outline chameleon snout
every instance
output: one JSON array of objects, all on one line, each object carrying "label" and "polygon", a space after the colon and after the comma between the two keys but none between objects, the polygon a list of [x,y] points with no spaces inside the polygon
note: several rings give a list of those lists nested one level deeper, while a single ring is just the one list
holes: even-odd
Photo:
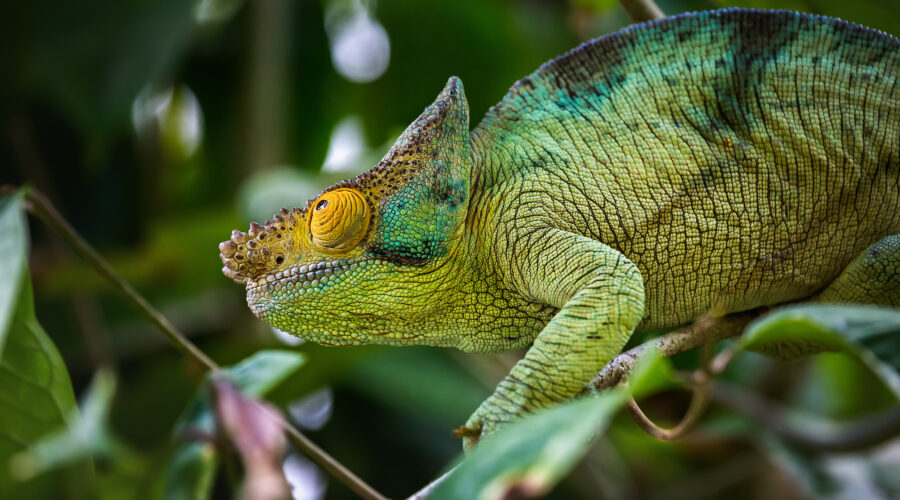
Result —
[{"label": "chameleon snout", "polygon": [[271,274],[284,266],[293,249],[294,231],[301,227],[304,219],[304,210],[297,208],[291,210],[283,209],[263,225],[252,222],[248,232],[233,231],[230,239],[219,244],[220,258],[224,266],[222,270],[223,274],[239,283],[246,284],[266,274]]}]

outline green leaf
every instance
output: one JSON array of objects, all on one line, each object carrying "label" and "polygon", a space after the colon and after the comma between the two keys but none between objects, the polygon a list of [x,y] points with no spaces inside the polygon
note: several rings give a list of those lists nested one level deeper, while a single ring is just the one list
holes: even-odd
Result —
[{"label": "green leaf", "polygon": [[267,394],[285,380],[305,363],[305,358],[302,353],[284,350],[261,350],[233,366],[225,369],[225,373],[244,395],[258,398]]},{"label": "green leaf", "polygon": [[438,486],[431,498],[436,499],[479,498],[484,499],[536,496],[547,492],[571,470],[593,441],[599,431],[607,426],[616,412],[624,405],[626,394],[622,391],[610,391],[595,397],[589,397],[553,407],[527,417],[486,438],[448,478]]},{"label": "green leaf", "polygon": [[754,350],[785,359],[794,359],[817,352],[830,351],[844,352],[858,359],[877,375],[896,396],[900,398],[900,327],[900,311],[894,309],[862,305],[831,305],[809,304],[783,308],[751,324],[740,341],[740,348]]},{"label": "green leaf", "polygon": [[[282,350],[263,350],[256,353],[233,366],[222,369],[222,374],[230,379],[245,395],[258,398],[270,392],[305,363],[305,356],[298,352]],[[176,424],[176,435],[185,431],[209,433],[214,432],[214,419],[207,384],[203,383]]]},{"label": "green leaf", "polygon": [[482,499],[532,497],[546,493],[575,466],[599,434],[603,432],[617,412],[623,407],[630,392],[646,394],[667,385],[674,379],[671,363],[656,349],[647,350],[632,371],[627,390],[615,389],[572,401],[540,411],[515,422],[483,440],[475,449],[435,490],[429,499],[475,498]]},{"label": "green leaf", "polygon": [[179,447],[172,456],[166,475],[165,493],[164,497],[169,500],[201,500],[209,497],[218,464],[218,458],[215,448],[211,443],[201,442],[193,442]]},{"label": "green leaf", "polygon": [[14,456],[11,465],[14,474],[18,479],[26,480],[52,469],[97,457],[116,459],[128,452],[110,432],[108,423],[111,404],[115,391],[116,381],[114,375],[109,370],[101,370],[95,375],[94,380],[84,396],[80,408],[72,410],[68,418],[69,425],[41,439],[28,449]]},{"label": "green leaf", "polygon": [[68,424],[67,418],[76,407],[74,394],[65,365],[56,348],[35,318],[30,280],[26,274],[21,282],[16,309],[13,315],[6,341],[6,346],[0,364],[0,432],[0,480],[9,473],[9,461],[12,456],[34,444],[38,439]]},{"label": "green leaf", "polygon": [[0,356],[2,354],[13,311],[17,302],[21,278],[25,268],[27,249],[27,233],[25,219],[22,208],[22,193],[18,193],[0,198],[0,232],[3,236],[0,240],[0,274],[3,278],[0,282]]},{"label": "green leaf", "polygon": [[[194,441],[184,443],[176,449],[166,476],[165,486],[166,498],[200,499],[208,497],[218,462],[218,457],[212,444]],[[280,350],[260,351],[229,368],[223,368],[221,374],[229,378],[245,395],[256,398],[262,397],[285,380],[305,363],[305,357],[299,352]],[[215,421],[207,380],[198,391],[175,426],[175,434],[182,439],[190,435],[211,437],[215,435]]]}]

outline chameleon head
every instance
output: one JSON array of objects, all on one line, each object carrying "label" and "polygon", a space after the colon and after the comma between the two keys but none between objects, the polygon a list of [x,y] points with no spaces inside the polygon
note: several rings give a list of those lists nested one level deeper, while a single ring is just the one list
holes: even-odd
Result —
[{"label": "chameleon head", "polygon": [[440,328],[440,315],[433,309],[441,303],[440,294],[452,292],[442,289],[441,275],[457,272],[461,259],[455,243],[462,235],[469,181],[468,109],[460,80],[453,77],[436,100],[409,126],[382,160],[369,171],[328,188],[304,208],[284,209],[263,225],[252,223],[248,232],[233,231],[231,238],[219,245],[224,275],[246,285],[248,304],[255,315],[279,329],[320,343],[335,344],[428,342],[428,333]]}]

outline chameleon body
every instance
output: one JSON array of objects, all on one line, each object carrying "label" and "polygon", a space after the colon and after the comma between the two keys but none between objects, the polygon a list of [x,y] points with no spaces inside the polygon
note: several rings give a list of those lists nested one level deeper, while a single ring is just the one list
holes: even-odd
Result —
[{"label": "chameleon body", "polygon": [[368,343],[449,345],[471,352],[494,352],[531,345],[530,350],[465,424],[472,440],[523,414],[576,395],[624,345],[634,330],[675,327],[707,314],[720,315],[802,299],[900,304],[900,42],[889,35],[839,20],[790,12],[731,9],[681,15],[632,27],[582,45],[518,82],[470,134],[463,84],[455,77],[372,170],[331,187],[302,209],[284,210],[264,226],[255,224],[220,245],[225,274],[246,285],[248,305],[257,316],[277,328],[319,342],[337,345]]}]

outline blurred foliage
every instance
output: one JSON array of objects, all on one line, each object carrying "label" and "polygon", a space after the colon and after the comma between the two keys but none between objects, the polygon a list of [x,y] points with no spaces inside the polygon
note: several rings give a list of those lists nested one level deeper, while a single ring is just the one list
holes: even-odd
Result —
[{"label": "blurred foliage", "polygon": [[6,464],[0,471],[0,497],[11,491],[26,491],[30,493],[51,494],[65,490],[65,486],[48,481],[17,484],[32,479],[33,473],[9,466],[13,458],[46,434],[71,425],[70,415],[75,409],[75,398],[64,362],[53,343],[36,319],[30,279],[25,272],[24,250],[27,246],[27,234],[24,222],[21,194],[0,197],[0,219],[3,229],[7,230],[5,241],[0,248],[0,267],[12,282],[13,293],[4,293],[2,309],[8,317],[0,321],[0,409],[0,463]]},{"label": "blurred foliage", "polygon": [[429,498],[450,500],[463,498],[496,499],[542,496],[552,489],[571,469],[576,461],[581,458],[599,433],[603,432],[614,416],[623,406],[629,394],[648,394],[658,390],[670,379],[671,366],[669,360],[661,357],[657,351],[650,351],[634,370],[627,386],[616,388],[593,397],[567,402],[521,420],[484,439],[459,465],[454,468]]},{"label": "blurred foliage", "polygon": [[[420,2],[409,0],[242,1],[238,0],[158,1],[41,0],[9,4],[0,22],[0,181],[39,187],[120,272],[220,364],[237,364],[263,349],[283,349],[305,354],[304,369],[259,393],[294,416],[307,395],[330,387],[322,413],[331,417],[310,437],[387,496],[402,497],[424,486],[460,454],[460,443],[450,434],[491,390],[512,359],[467,355],[435,348],[334,348],[290,343],[254,319],[243,304],[243,291],[220,274],[216,246],[232,230],[289,205],[301,205],[326,185],[370,167],[453,74],[465,81],[473,127],[513,82],[585,40],[624,27],[629,19],[615,2],[604,0],[467,0]],[[196,441],[186,447],[172,432],[204,386],[204,375],[169,348],[116,293],[41,225],[33,224],[28,265],[30,279],[21,271],[28,241],[17,201],[7,197],[0,208],[0,341],[0,464],[41,439],[62,439],[91,421],[120,444],[112,456],[86,446],[81,459],[15,486],[23,496],[132,498],[179,493],[188,498],[224,497],[234,491],[228,461],[210,442]],[[695,433],[674,444],[652,439],[619,411],[598,444],[587,449],[585,459],[548,495],[560,498],[798,498],[823,494],[822,484],[843,485],[827,495],[888,497],[899,488],[889,470],[898,468],[898,441],[862,453],[836,455],[795,450],[742,416],[714,405]],[[851,420],[898,404],[880,376],[847,356],[821,355],[787,365],[747,352],[734,360],[723,378],[784,405],[837,421]],[[900,18],[895,0],[744,2],[687,0],[659,2],[667,14],[735,5],[800,10],[835,16],[899,34]],[[335,68],[338,25],[350,18],[374,36],[382,29],[390,43],[386,72],[368,83],[351,82]],[[289,460],[289,475],[320,485],[294,484],[295,492],[324,491],[328,498],[350,498],[352,494],[301,458]],[[641,398],[642,408],[658,422],[675,423],[690,399],[685,391],[666,390]],[[878,335],[869,341],[849,339],[868,365],[897,367],[897,349]],[[114,394],[100,376],[96,392],[87,390],[99,367],[108,367],[118,383]],[[677,371],[697,367],[697,353],[689,352],[672,359]],[[339,142],[338,125],[355,119],[360,133]],[[110,414],[86,411],[105,393]],[[0,471],[0,497],[12,486],[9,468]],[[75,394],[82,394],[82,412],[75,414]],[[667,388],[667,368],[655,380]]]},{"label": "blurred foliage", "polygon": [[844,352],[856,358],[878,376],[889,390],[900,400],[900,311],[873,306],[869,307],[813,304],[808,305],[785,307],[750,326],[740,340],[740,348],[760,351],[774,357],[790,361],[800,359],[812,353],[825,352]]},{"label": "blurred foliage", "polygon": [[108,419],[115,388],[115,377],[108,369],[100,369],[95,377],[93,382],[86,390],[78,409],[72,408],[67,416],[67,425],[53,428],[54,432],[42,436],[37,440],[33,440],[29,447],[12,457],[9,468],[18,479],[29,479],[70,464],[94,459],[116,460],[117,462],[128,461],[127,451],[109,431]]},{"label": "blurred foliage", "polygon": [[[174,453],[174,458],[166,472],[165,498],[205,498],[211,488],[219,457],[213,442],[217,433],[210,388],[208,379],[199,389],[174,427],[174,438],[181,441]],[[275,350],[264,350],[256,353],[232,367],[223,369],[216,377],[225,378],[247,397],[258,398],[267,394],[284,381],[304,364],[305,358],[301,353]]]},{"label": "blurred foliage", "polygon": [[24,215],[20,207],[20,196],[9,196],[2,199],[0,206],[0,234],[8,235],[0,243],[0,256],[4,257],[0,265],[0,274],[6,278],[0,284],[0,353],[2,353],[7,327],[14,317],[14,308],[17,306],[21,279],[24,272],[28,249],[27,250],[26,224]]},{"label": "blurred foliage", "polygon": [[521,421],[485,439],[450,475],[435,491],[432,497],[436,500],[448,500],[464,498],[495,499],[541,496],[547,492],[568,473],[590,444],[601,426],[605,427],[624,403],[625,395],[622,391],[611,391],[594,398],[587,398],[563,404]]}]

